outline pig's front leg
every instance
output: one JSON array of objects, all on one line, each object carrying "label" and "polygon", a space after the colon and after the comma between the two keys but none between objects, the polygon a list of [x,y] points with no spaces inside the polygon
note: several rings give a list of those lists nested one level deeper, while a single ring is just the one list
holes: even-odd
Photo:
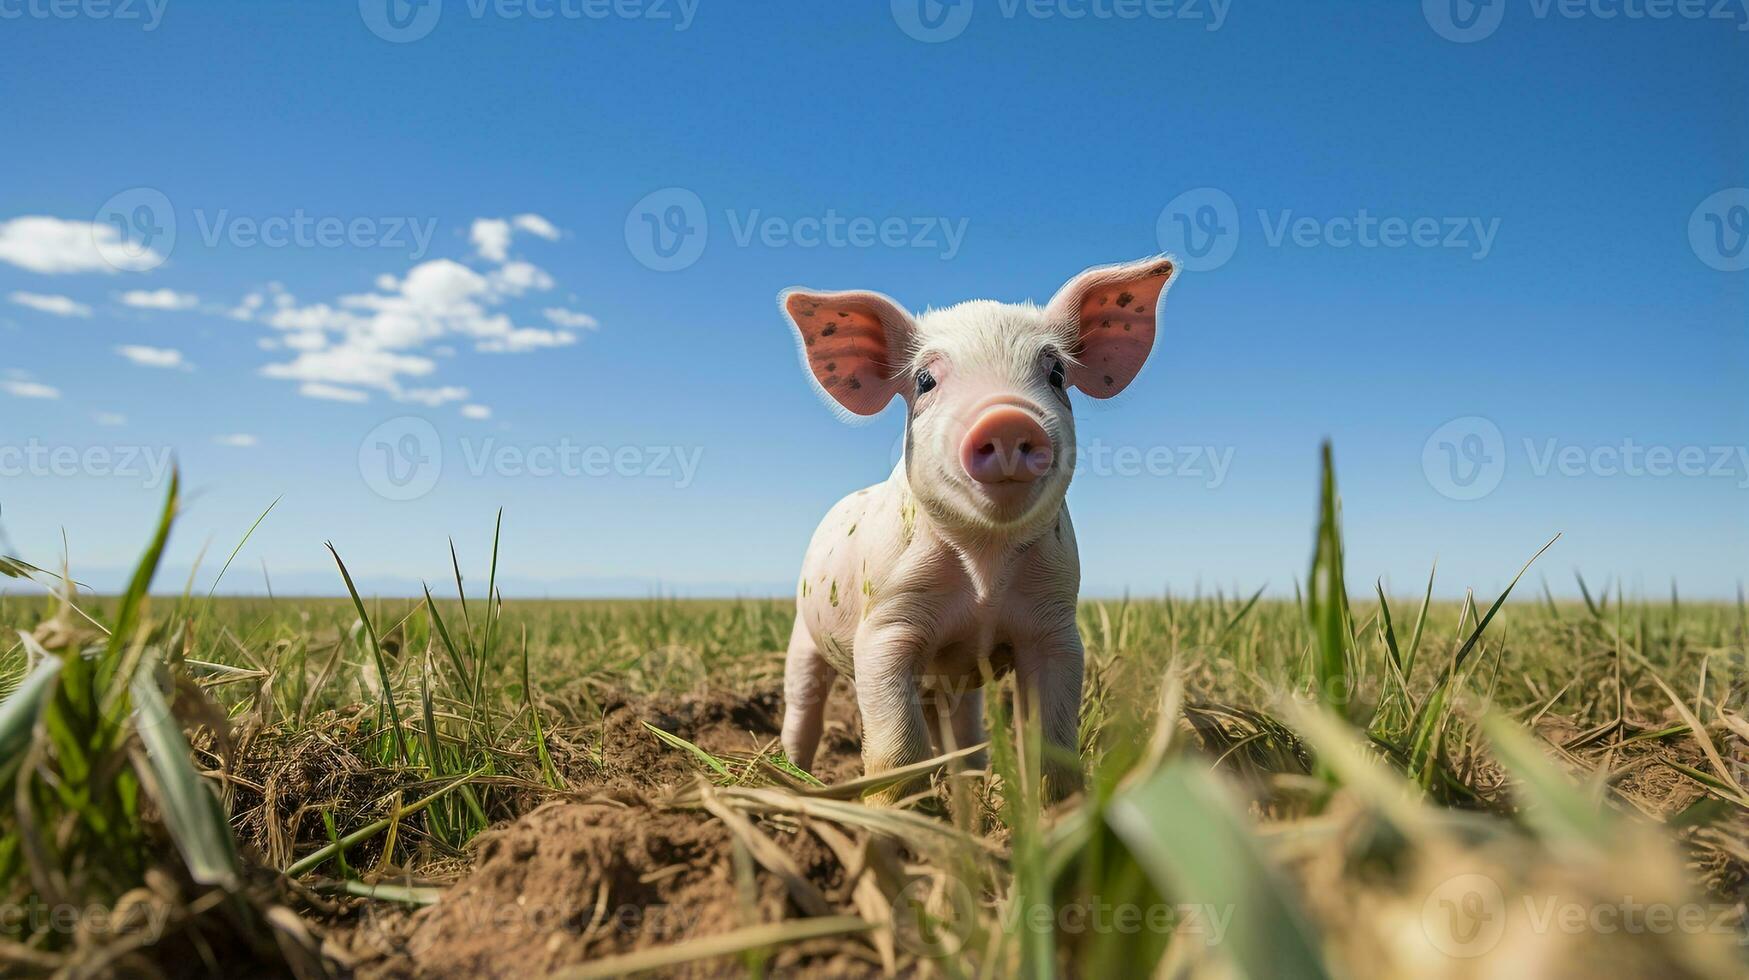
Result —
[{"label": "pig's front leg", "polygon": [[1042,773],[1045,781],[1044,798],[1055,800],[1079,789],[1083,783],[1078,749],[1079,715],[1084,666],[1084,651],[1079,632],[1072,624],[1020,646],[1016,649],[1015,678],[1018,710],[1015,715],[1017,745],[1025,745],[1026,726],[1037,723],[1042,729]]},{"label": "pig's front leg", "polygon": [[[930,739],[916,676],[923,642],[917,627],[871,619],[858,630],[854,648],[855,686],[862,723],[862,749],[865,775],[873,775],[930,758]],[[870,802],[888,804],[898,801],[910,787],[905,784],[896,784],[868,797]]]}]

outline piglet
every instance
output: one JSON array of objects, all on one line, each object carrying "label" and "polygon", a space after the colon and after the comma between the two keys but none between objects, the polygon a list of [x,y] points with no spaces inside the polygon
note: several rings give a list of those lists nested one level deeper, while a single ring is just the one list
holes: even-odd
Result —
[{"label": "piglet", "polygon": [[914,315],[878,292],[787,290],[779,300],[795,331],[805,367],[820,390],[847,413],[872,417],[899,396],[906,406],[904,456],[886,481],[846,496],[831,509],[812,537],[797,587],[797,614],[787,653],[782,744],[791,762],[810,769],[822,728],[824,705],[836,672],[851,678],[862,720],[864,772],[879,773],[984,741],[982,686],[987,678],[1016,673],[1017,721],[1037,718],[1043,727],[1046,791],[1056,796],[1080,785],[1077,737],[1084,653],[1075,618],[1080,571],[1074,531],[1064,501],[1073,470],[1075,435],[1069,389],[1100,400],[1118,394],[1136,377],[1154,345],[1157,314],[1176,266],[1165,256],[1088,269],[1065,284],[1046,306],[977,300]]}]

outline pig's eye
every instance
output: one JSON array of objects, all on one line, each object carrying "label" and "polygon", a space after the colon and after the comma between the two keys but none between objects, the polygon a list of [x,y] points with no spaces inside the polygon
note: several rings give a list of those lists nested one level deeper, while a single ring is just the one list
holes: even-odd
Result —
[{"label": "pig's eye", "polygon": [[1066,373],[1064,364],[1060,359],[1051,358],[1048,380],[1052,387],[1060,390],[1064,388]]},{"label": "pig's eye", "polygon": [[917,391],[920,395],[926,393],[935,388],[937,384],[936,380],[927,369],[918,371],[916,379]]}]

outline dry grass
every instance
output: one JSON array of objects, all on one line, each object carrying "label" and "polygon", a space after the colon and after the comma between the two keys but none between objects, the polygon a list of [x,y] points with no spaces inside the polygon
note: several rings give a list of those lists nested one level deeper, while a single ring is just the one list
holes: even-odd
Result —
[{"label": "dry grass", "polygon": [[[356,975],[619,974],[640,968],[680,976],[764,974],[1408,976],[1742,976],[1749,824],[1749,726],[1743,715],[1747,623],[1743,605],[1633,601],[1603,589],[1579,602],[1347,598],[1332,484],[1304,601],[1217,595],[1084,604],[1081,615],[1089,662],[1081,730],[1085,791],[1050,807],[1037,799],[1037,743],[1008,737],[1007,697],[991,697],[993,776],[924,766],[933,783],[897,809],[863,804],[854,709],[839,685],[816,780],[789,767],[775,743],[787,601],[500,602],[493,591],[451,573],[445,600],[114,598],[1,598],[0,695],[21,725],[1,771],[0,909],[92,905],[103,912],[66,928],[15,916],[0,922],[0,972]],[[238,849],[235,881],[202,869],[194,811],[167,806],[162,761],[148,752],[137,677],[155,677]],[[93,665],[82,716],[59,678],[35,695],[23,677],[42,660]],[[83,716],[101,747],[72,760],[65,722]]]}]

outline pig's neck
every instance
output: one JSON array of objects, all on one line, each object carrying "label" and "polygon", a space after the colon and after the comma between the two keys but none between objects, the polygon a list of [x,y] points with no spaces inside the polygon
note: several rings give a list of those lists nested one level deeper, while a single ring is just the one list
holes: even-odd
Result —
[{"label": "pig's neck", "polygon": [[[980,602],[991,601],[1011,583],[1013,571],[1028,548],[1055,525],[1063,505],[1059,502],[1058,507],[1031,517],[1024,525],[1000,528],[965,526],[942,519],[919,506],[918,519],[918,544],[944,552],[963,570]],[[901,472],[895,474],[900,492],[914,500]]]}]

